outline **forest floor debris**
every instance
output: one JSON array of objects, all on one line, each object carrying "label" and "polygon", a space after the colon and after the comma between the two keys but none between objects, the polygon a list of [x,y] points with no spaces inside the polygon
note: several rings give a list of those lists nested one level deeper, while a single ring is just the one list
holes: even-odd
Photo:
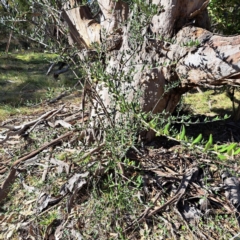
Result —
[{"label": "forest floor debris", "polygon": [[[11,108],[1,107],[0,138],[0,239],[138,239],[236,239],[239,234],[239,195],[240,159],[239,154],[223,161],[194,148],[190,148],[163,137],[157,137],[148,144],[137,144],[120,159],[113,159],[108,147],[115,142],[97,142],[90,146],[85,145],[80,132],[88,126],[88,113],[82,113],[80,88],[70,92],[60,87],[66,79],[56,82],[46,79],[41,83],[42,77],[47,67],[40,69],[40,73],[35,72],[36,64],[43,64],[43,56],[36,56],[25,54],[24,58],[18,57],[18,69],[11,68],[16,65],[16,58],[10,55],[6,64],[0,68],[9,73],[0,81],[1,88],[0,93],[4,95],[2,101],[11,103]],[[199,123],[186,127],[187,136],[197,137],[200,132],[206,140],[212,134],[214,141],[221,144],[240,141],[240,123],[230,119],[209,123],[204,122],[205,116],[223,112],[218,101],[211,102],[211,112],[207,114],[209,108],[208,103],[211,93],[204,91],[193,96],[190,92],[187,97],[190,101],[200,103],[196,97],[205,100],[203,112],[199,111],[199,106],[194,106],[200,115],[192,115],[193,120],[200,119]],[[31,102],[25,111],[19,104],[30,96],[35,99],[39,92],[45,94],[46,100]],[[16,73],[27,71],[27,82],[21,79],[22,75]],[[13,98],[13,94],[21,90],[21,98]],[[118,149],[117,145],[112,147]]]},{"label": "forest floor debris", "polygon": [[[1,199],[1,239],[51,239],[62,239],[66,236],[72,239],[181,239],[184,235],[184,239],[229,239],[238,234],[239,198],[239,157],[222,162],[218,160],[212,159],[196,149],[189,149],[159,136],[139,150],[140,155],[133,149],[128,151],[126,159],[119,159],[119,163],[112,163],[111,158],[111,153],[104,151],[104,145],[88,147],[81,143],[79,127],[89,118],[82,119],[81,109],[69,103],[64,106],[55,107],[51,112],[43,112],[36,116],[29,116],[26,124],[23,119],[14,120],[8,119],[12,126],[29,126],[22,132],[17,132],[1,144],[1,158],[0,167],[3,171],[0,176],[2,184],[0,193]],[[211,127],[221,141],[229,142],[231,138],[239,138],[238,124],[229,120],[222,122],[221,129],[210,125],[214,123],[206,123],[202,129]],[[56,125],[57,121],[62,121],[66,124]],[[72,126],[71,132],[66,126]],[[3,126],[8,126],[5,121]],[[223,171],[228,173],[223,176]]]}]

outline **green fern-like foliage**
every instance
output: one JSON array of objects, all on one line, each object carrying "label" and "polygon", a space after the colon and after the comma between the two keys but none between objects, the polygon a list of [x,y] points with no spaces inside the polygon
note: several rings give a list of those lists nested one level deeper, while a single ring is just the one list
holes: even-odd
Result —
[{"label": "green fern-like foliage", "polygon": [[[220,145],[214,144],[213,137],[211,133],[207,141],[203,139],[203,135],[201,133],[195,138],[191,138],[187,137],[187,132],[184,123],[178,132],[172,125],[174,122],[171,122],[172,119],[170,115],[167,120],[161,123],[159,116],[155,116],[152,120],[148,122],[145,117],[141,119],[144,126],[149,129],[154,130],[157,136],[164,136],[171,140],[177,141],[187,147],[193,149],[195,148],[206,154],[212,154],[216,155],[221,160],[226,160],[229,158],[233,158],[240,153],[240,148],[236,142]],[[218,121],[222,119],[217,118],[213,121]],[[189,125],[189,122],[185,124]],[[138,115],[138,117],[140,116],[142,115]]]}]

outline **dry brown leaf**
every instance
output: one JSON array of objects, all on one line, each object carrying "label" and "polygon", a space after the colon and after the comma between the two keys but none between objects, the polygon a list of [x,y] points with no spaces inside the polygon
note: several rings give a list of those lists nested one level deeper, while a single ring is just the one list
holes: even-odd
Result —
[{"label": "dry brown leaf", "polygon": [[50,159],[50,163],[51,163],[58,166],[57,169],[58,174],[62,173],[64,168],[65,168],[66,173],[69,174],[70,167],[69,164],[66,163],[66,162],[52,158]]},{"label": "dry brown leaf", "polygon": [[60,225],[56,228],[54,235],[55,236],[55,240],[61,240],[62,238],[62,236],[64,228],[65,223],[63,220]]},{"label": "dry brown leaf", "polygon": [[72,237],[77,240],[82,240],[83,239],[80,233],[74,229],[72,229],[71,232]]},{"label": "dry brown leaf", "polygon": [[34,199],[24,202],[24,205],[28,205],[36,201],[38,199]]},{"label": "dry brown leaf", "polygon": [[60,201],[61,201],[64,196],[59,196],[55,197],[50,195],[50,194],[45,193],[41,193],[39,197],[38,198],[37,203],[37,207],[36,212],[39,213],[43,211],[45,209],[50,205],[51,205],[51,206],[56,204]]},{"label": "dry brown leaf", "polygon": [[60,191],[62,195],[64,195],[68,193],[68,192],[72,193],[77,189],[79,190],[82,186],[86,184],[86,180],[84,180],[88,177],[89,173],[90,172],[86,172],[84,173],[79,174],[75,174],[66,182],[68,183],[63,184]]},{"label": "dry brown leaf", "polygon": [[189,220],[189,222],[194,224],[195,222],[199,221],[202,215],[203,215],[199,209],[194,206],[191,206],[187,203],[186,203],[181,207],[184,209],[181,209],[181,213],[188,222]]},{"label": "dry brown leaf", "polygon": [[235,177],[226,177],[228,178],[224,179],[224,184],[226,187],[226,189],[225,193],[227,198],[234,207],[238,207],[240,203],[240,191],[239,182],[237,178]]},{"label": "dry brown leaf", "polygon": [[25,190],[26,190],[30,193],[34,192],[37,193],[38,193],[37,189],[35,187],[29,186],[27,184],[26,185],[24,181],[22,181],[22,184]]},{"label": "dry brown leaf", "polygon": [[8,144],[12,145],[16,145],[20,143],[20,141],[8,141]]},{"label": "dry brown leaf", "polygon": [[24,216],[31,216],[35,214],[35,213],[32,209],[31,211],[32,206],[31,206],[26,210],[20,211],[20,214]]}]

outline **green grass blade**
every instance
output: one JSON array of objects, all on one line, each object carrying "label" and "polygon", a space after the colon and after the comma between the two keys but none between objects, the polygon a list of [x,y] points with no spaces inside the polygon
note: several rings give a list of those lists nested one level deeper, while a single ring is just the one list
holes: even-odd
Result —
[{"label": "green grass blade", "polygon": [[164,128],[164,132],[163,130],[164,135],[169,135],[170,121],[169,124],[168,122]]},{"label": "green grass blade", "polygon": [[205,152],[209,150],[213,144],[213,141],[212,134],[210,134],[209,139],[205,146],[204,151]]},{"label": "green grass blade", "polygon": [[199,134],[197,138],[196,137],[192,143],[192,145],[194,145],[198,143],[202,140],[202,134]]},{"label": "green grass blade", "polygon": [[184,125],[182,125],[182,130],[180,136],[180,140],[183,140],[184,139],[186,134],[186,130]]}]

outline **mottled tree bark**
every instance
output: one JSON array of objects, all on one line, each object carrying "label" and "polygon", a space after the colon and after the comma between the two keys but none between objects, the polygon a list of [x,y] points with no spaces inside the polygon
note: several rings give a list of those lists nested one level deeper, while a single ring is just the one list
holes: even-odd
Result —
[{"label": "mottled tree bark", "polygon": [[[84,6],[70,9],[63,12],[63,16],[65,20],[69,25],[71,42],[78,44],[79,49],[92,49],[92,44],[96,42],[103,45],[103,38],[106,45],[106,58],[108,59],[106,67],[106,72],[110,73],[122,72],[127,76],[134,66],[133,76],[130,82],[113,79],[125,95],[127,100],[131,102],[136,91],[141,90],[142,94],[139,98],[142,111],[157,113],[164,111],[172,112],[178,103],[183,93],[193,86],[214,85],[221,85],[225,84],[240,85],[240,36],[232,37],[227,37],[215,35],[208,31],[210,25],[208,16],[207,7],[209,0],[197,0],[193,1],[185,0],[151,0],[152,4],[156,4],[158,8],[158,13],[152,17],[150,22],[141,29],[142,42],[132,42],[131,24],[136,16],[125,2],[118,0],[117,2],[113,0],[98,0],[99,5],[102,12],[101,22],[97,23],[92,17],[92,15],[88,7]],[[107,109],[111,109],[111,102],[112,96],[108,89],[105,85],[100,83],[97,87],[97,91],[102,101]],[[174,88],[166,92],[166,88],[173,83],[176,83]],[[101,104],[95,102],[97,109],[102,108]],[[70,1],[70,6],[74,7],[75,1]],[[143,65],[152,66],[149,68],[143,68]],[[119,115],[117,112],[114,117],[117,119]],[[93,107],[92,116],[96,114]]]}]

